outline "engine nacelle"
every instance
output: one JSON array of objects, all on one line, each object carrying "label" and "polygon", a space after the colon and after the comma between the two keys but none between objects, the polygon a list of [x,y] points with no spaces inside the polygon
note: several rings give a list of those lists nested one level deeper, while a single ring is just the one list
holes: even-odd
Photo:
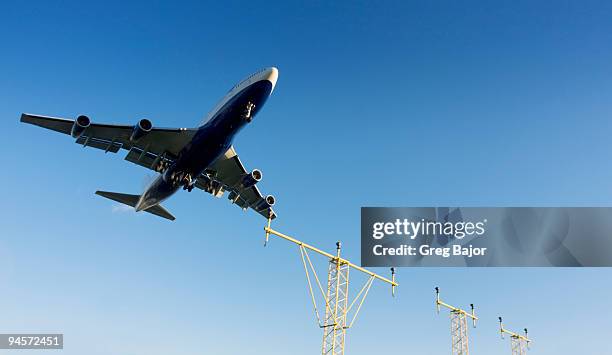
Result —
[{"label": "engine nacelle", "polygon": [[260,181],[261,181],[262,177],[263,176],[261,171],[257,169],[255,169],[250,173],[246,174],[242,177],[241,184],[242,188],[248,188],[253,186]]},{"label": "engine nacelle", "polygon": [[152,130],[152,123],[150,120],[146,119],[141,119],[134,127],[132,133],[130,137],[130,141],[132,142],[136,142],[137,141]]},{"label": "engine nacelle", "polygon": [[255,209],[259,211],[264,210],[271,207],[275,204],[275,197],[272,195],[267,195],[260,203],[255,206]]},{"label": "engine nacelle", "polygon": [[80,115],[75,120],[71,129],[71,136],[74,138],[79,138],[88,127],[89,127],[91,123],[90,118],[84,115]]}]

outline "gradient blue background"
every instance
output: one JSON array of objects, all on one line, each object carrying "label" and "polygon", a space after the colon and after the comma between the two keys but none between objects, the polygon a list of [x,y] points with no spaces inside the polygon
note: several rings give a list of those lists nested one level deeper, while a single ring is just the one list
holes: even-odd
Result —
[{"label": "gradient blue background", "polygon": [[[321,330],[316,327],[297,248],[279,239],[262,248],[264,219],[200,192],[179,193],[165,204],[179,218],[174,223],[149,215],[131,213],[92,193],[97,189],[139,194],[152,173],[123,161],[124,154],[112,155],[76,146],[69,137],[18,123],[21,111],[69,117],[85,112],[95,121],[130,123],[147,116],[158,126],[195,126],[233,84],[259,68],[274,65],[281,69],[277,88],[263,110],[234,143],[247,167],[264,170],[263,191],[277,195],[279,219],[273,226],[331,251],[336,240],[344,241],[345,256],[359,260],[359,206],[609,206],[612,200],[610,154],[612,75],[612,5],[604,1],[451,1],[372,4],[355,2],[327,4],[228,2],[222,6],[214,3],[3,2],[0,11],[0,115],[2,170],[0,221],[0,332],[65,332],[65,354],[314,354],[320,351]],[[541,269],[400,269],[398,296],[392,300],[385,285],[374,287],[347,341],[347,354],[449,354],[450,339],[447,315],[435,315],[433,286],[441,286],[444,299],[462,307],[474,302],[483,320],[470,336],[473,354],[510,354],[509,340],[499,340],[496,316],[503,315],[510,329],[528,327],[535,341],[531,354],[610,354],[610,309],[604,301],[612,290],[610,269]]]}]

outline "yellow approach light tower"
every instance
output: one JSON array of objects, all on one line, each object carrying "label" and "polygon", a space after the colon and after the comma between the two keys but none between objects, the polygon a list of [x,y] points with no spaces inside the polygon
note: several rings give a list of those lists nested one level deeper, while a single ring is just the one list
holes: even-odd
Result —
[{"label": "yellow approach light tower", "polygon": [[529,349],[529,345],[531,341],[528,337],[528,332],[527,328],[524,328],[524,335],[519,334],[508,330],[503,327],[502,317],[498,317],[500,325],[500,331],[502,339],[504,338],[504,334],[510,334],[512,355],[526,355],[527,350]]},{"label": "yellow approach light tower", "polygon": [[[322,355],[344,355],[346,330],[352,327],[373,283],[376,279],[391,285],[393,296],[397,285],[395,281],[395,270],[391,268],[391,279],[383,277],[357,265],[348,260],[341,257],[341,242],[336,242],[336,254],[328,253],[294,238],[274,230],[270,226],[270,219],[265,229],[265,247],[271,234],[296,244],[299,248],[301,258],[304,269],[314,311],[318,325],[323,331]],[[309,252],[314,252],[327,258],[328,262],[327,284],[325,290],[310,258]],[[349,270],[355,270],[367,276],[365,283],[357,294],[351,300],[349,296]],[[322,299],[322,305],[325,309],[323,318],[319,312],[317,298]]]},{"label": "yellow approach light tower", "polygon": [[469,355],[468,342],[468,333],[467,318],[471,318],[473,323],[473,327],[476,328],[476,322],[478,319],[475,314],[474,305],[470,303],[471,313],[461,309],[450,305],[440,300],[439,288],[435,286],[436,296],[436,308],[439,315],[441,305],[442,306],[448,308],[450,311],[452,344],[452,355]]}]

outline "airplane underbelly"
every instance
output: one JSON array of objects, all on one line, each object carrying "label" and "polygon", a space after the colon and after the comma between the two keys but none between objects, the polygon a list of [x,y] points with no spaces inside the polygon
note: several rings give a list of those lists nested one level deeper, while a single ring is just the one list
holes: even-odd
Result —
[{"label": "airplane underbelly", "polygon": [[201,174],[205,169],[209,167],[221,156],[228,150],[230,145],[225,145],[215,148],[217,149],[208,150],[204,152],[200,155],[195,157],[193,169],[195,174]]},{"label": "airplane underbelly", "polygon": [[190,173],[196,176],[201,173],[215,162],[217,158],[224,154],[232,144],[229,142],[212,142],[208,141],[201,144],[194,144],[189,151],[184,153],[177,167],[179,169]]},{"label": "airplane underbelly", "polygon": [[174,186],[170,183],[164,180],[163,176],[159,176],[152,184],[144,193],[141,198],[138,204],[141,206],[141,209],[146,209],[151,207],[160,203],[169,197],[173,194],[178,190],[178,186]]}]

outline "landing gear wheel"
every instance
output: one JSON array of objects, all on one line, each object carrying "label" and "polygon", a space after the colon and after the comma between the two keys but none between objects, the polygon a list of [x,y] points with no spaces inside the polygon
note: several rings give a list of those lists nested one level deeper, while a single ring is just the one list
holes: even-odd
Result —
[{"label": "landing gear wheel", "polygon": [[180,176],[181,177],[178,181],[178,183],[182,185],[184,191],[185,190],[191,191],[195,182],[193,180],[190,173],[181,173]]},{"label": "landing gear wheel", "polygon": [[159,173],[163,173],[166,169],[168,165],[168,164],[166,161],[162,160],[160,160],[158,164],[155,167],[155,171]]},{"label": "landing gear wheel", "polygon": [[254,108],[255,110],[255,105],[251,102],[249,101],[246,106],[243,116],[244,118],[247,122],[251,122],[252,120],[252,115]]},{"label": "landing gear wheel", "polygon": [[184,173],[182,172],[173,172],[170,178],[173,185],[173,186],[178,187],[182,181],[183,179]]}]

